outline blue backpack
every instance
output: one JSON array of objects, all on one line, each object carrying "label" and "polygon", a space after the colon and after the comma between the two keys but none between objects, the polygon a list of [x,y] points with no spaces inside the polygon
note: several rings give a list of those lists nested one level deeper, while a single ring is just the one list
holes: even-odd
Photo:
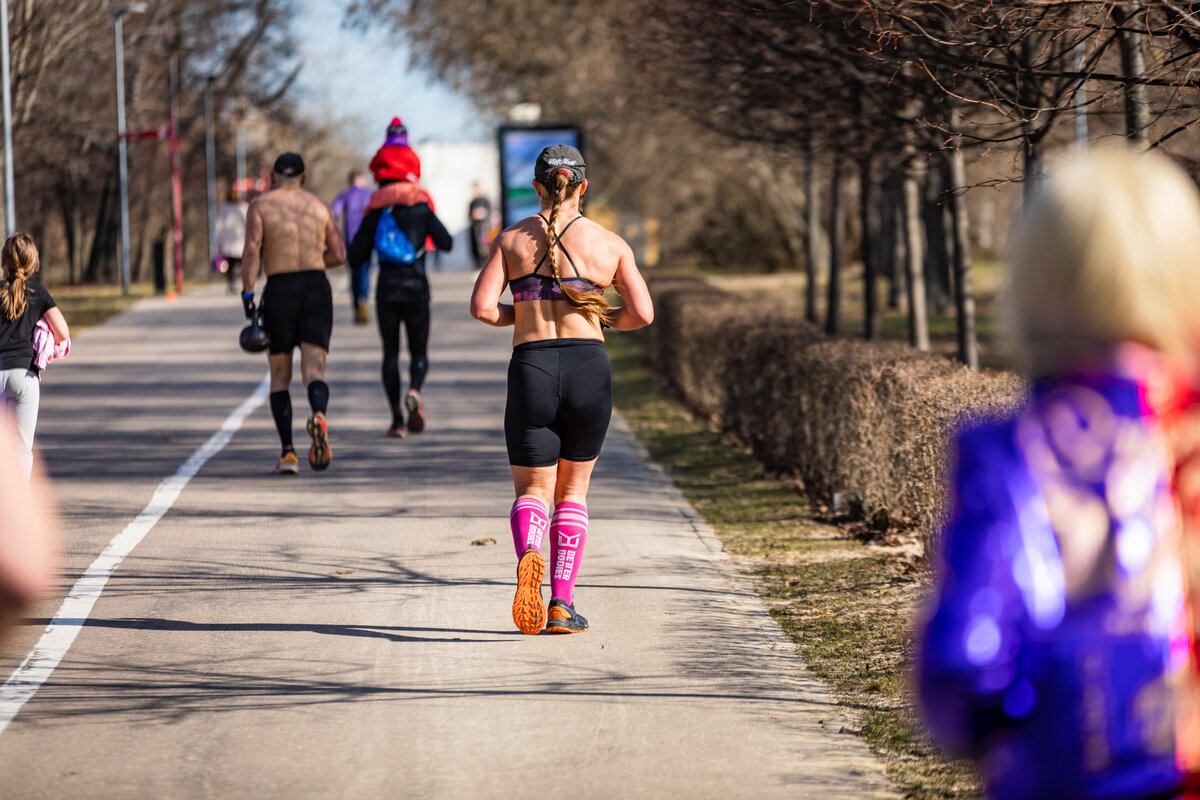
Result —
[{"label": "blue backpack", "polygon": [[415,249],[405,234],[397,224],[390,208],[384,208],[376,230],[374,246],[379,260],[403,264],[413,264],[424,252],[424,246],[419,250]]}]

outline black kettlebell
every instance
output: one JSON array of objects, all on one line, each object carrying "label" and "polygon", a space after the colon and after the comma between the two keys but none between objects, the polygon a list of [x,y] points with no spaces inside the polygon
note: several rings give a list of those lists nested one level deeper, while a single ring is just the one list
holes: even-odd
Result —
[{"label": "black kettlebell", "polygon": [[239,335],[239,343],[242,349],[249,353],[259,353],[265,351],[269,345],[269,338],[267,332],[253,321],[242,329]]},{"label": "black kettlebell", "polygon": [[259,353],[265,351],[269,345],[269,335],[261,325],[262,310],[261,305],[253,315],[252,319],[241,331],[239,335],[240,348],[249,353]]}]

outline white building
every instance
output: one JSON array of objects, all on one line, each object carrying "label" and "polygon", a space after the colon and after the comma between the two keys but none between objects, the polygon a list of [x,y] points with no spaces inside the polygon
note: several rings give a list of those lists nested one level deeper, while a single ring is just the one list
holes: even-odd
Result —
[{"label": "white building", "polygon": [[[474,195],[473,188],[476,181],[480,184],[495,213],[499,211],[499,166],[497,145],[493,142],[445,142],[427,140],[413,145],[421,161],[421,183],[435,203],[437,215],[454,237],[453,252],[439,255],[438,269],[470,269],[474,267],[471,255],[468,207]],[[434,265],[427,260],[428,267]]]}]

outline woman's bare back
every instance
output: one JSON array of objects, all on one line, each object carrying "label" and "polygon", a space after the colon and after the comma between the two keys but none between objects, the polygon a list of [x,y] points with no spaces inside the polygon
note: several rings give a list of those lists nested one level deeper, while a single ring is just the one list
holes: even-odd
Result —
[{"label": "woman's bare back", "polygon": [[[580,218],[564,231],[557,255],[559,278],[582,277],[603,290],[612,284],[624,256],[632,260],[632,251],[623,239],[587,218]],[[533,300],[515,304],[514,343],[556,338],[603,338],[600,327],[564,300]],[[535,216],[521,221],[500,233],[498,244],[503,256],[508,281],[528,275],[536,269],[538,274],[550,276],[551,271],[546,254],[546,224]],[[560,214],[556,227],[562,231],[575,216]]]}]

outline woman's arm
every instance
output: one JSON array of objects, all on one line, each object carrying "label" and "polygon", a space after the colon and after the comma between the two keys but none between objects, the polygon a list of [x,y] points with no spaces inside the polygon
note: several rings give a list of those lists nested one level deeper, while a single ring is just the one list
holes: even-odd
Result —
[{"label": "woman's arm", "polygon": [[478,276],[471,298],[470,311],[473,317],[487,324],[499,327],[513,325],[515,321],[515,313],[512,305],[498,302],[507,284],[507,275],[500,243],[501,237],[497,237],[491,244],[488,258]]},{"label": "woman's arm", "polygon": [[636,265],[633,253],[627,244],[622,241],[622,250],[613,285],[625,305],[614,309],[609,315],[608,323],[612,328],[625,331],[638,329],[649,325],[653,322],[654,314],[653,303],[647,286]]},{"label": "woman's arm", "polygon": [[64,316],[57,306],[46,309],[43,317],[50,329],[56,344],[64,341],[69,338],[69,330]]},{"label": "woman's arm", "polygon": [[452,251],[453,239],[439,218],[430,210],[427,219],[427,234],[439,251],[448,252]]}]

